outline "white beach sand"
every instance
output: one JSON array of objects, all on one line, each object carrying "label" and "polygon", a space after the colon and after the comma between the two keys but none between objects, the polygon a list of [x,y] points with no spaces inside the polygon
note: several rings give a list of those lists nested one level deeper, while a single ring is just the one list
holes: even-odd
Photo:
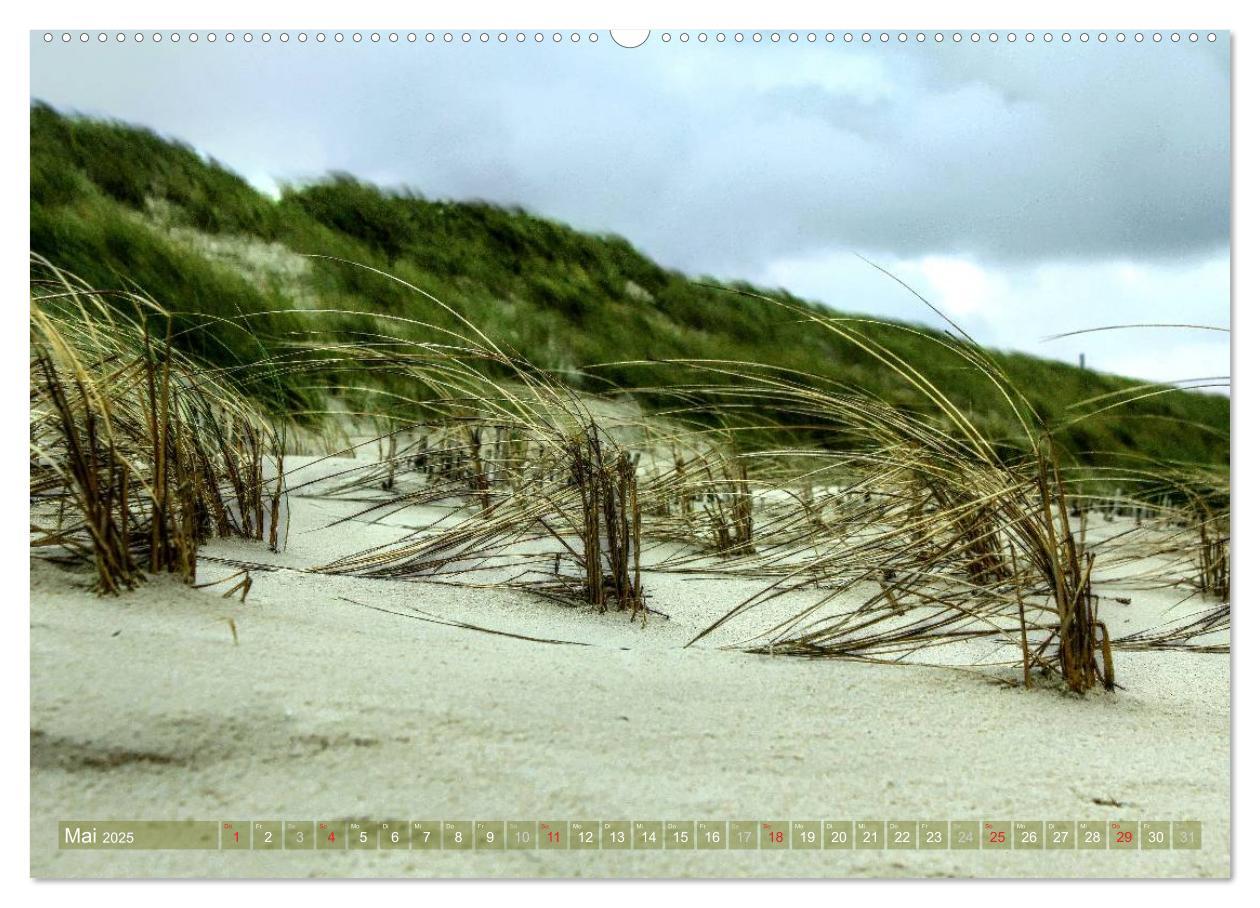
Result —
[{"label": "white beach sand", "polygon": [[[1124,690],[1079,698],[1048,689],[1026,691],[946,668],[755,656],[716,648],[739,630],[682,648],[695,633],[758,587],[757,582],[646,574],[654,614],[644,628],[621,614],[567,607],[519,592],[310,574],[301,570],[400,536],[410,516],[326,526],[356,505],[294,497],[288,548],[279,555],[240,541],[215,541],[202,553],[279,567],[255,571],[245,604],[159,578],[116,600],[90,595],[90,576],[31,561],[31,873],[40,877],[195,876],[591,876],[1227,876],[1230,872],[1230,657],[1208,654],[1119,652],[1115,666]],[[1202,820],[1204,842],[1200,851],[960,851],[98,852],[57,850],[57,820],[66,819],[675,819]],[[1133,604],[1103,603],[1113,637],[1198,611],[1203,604],[1169,591],[1127,593]],[[561,645],[507,637],[420,620],[426,617],[586,645]],[[206,559],[199,579],[212,581],[236,570]]]}]

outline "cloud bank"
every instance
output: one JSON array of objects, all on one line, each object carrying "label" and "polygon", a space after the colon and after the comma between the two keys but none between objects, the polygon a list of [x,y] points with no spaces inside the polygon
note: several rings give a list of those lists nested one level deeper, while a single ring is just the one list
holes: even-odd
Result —
[{"label": "cloud bank", "polygon": [[921,304],[856,258],[856,252],[887,265],[990,343],[1073,359],[1082,351],[1098,367],[1162,380],[1228,372],[1228,340],[1163,332],[1042,345],[1043,335],[1100,323],[1164,321],[1229,324],[1230,80],[1228,42],[916,45],[649,43],[636,51],[617,48],[606,38],[596,45],[258,44],[47,45],[32,39],[32,96],[60,107],[144,124],[189,142],[266,189],[341,169],[377,183],[410,186],[430,197],[475,198],[520,205],[584,229],[621,233],[662,263],[693,273],[767,281],[847,310],[931,321]]}]

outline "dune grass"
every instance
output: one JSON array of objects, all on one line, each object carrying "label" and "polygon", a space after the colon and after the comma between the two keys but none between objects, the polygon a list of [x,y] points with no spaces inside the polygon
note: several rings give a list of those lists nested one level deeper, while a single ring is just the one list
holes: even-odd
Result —
[{"label": "dune grass", "polygon": [[[216,369],[175,349],[173,320],[147,296],[106,297],[36,257],[32,282],[32,548],[43,555],[94,563],[100,591],[119,592],[153,572],[195,580],[197,546],[213,535],[236,535],[280,547],[289,491],[347,497],[364,502],[350,519],[374,519],[408,508],[432,517],[398,542],[355,553],[311,570],[386,579],[522,589],[555,600],[648,618],[648,573],[679,571],[760,579],[763,586],[697,635],[695,645],[735,618],[755,627],[759,614],[774,615],[737,648],[783,656],[898,661],[934,648],[983,639],[1010,653],[995,664],[1021,667],[1025,685],[1046,676],[1077,693],[1116,686],[1113,649],[1214,649],[1229,620],[1229,604],[1113,641],[1097,587],[1100,561],[1110,567],[1107,582],[1186,587],[1194,594],[1228,601],[1228,473],[1148,460],[1099,472],[1064,462],[1064,444],[996,359],[960,331],[930,335],[938,360],[953,360],[992,386],[1026,436],[1024,445],[995,440],[918,367],[862,320],[823,316],[778,300],[803,332],[825,332],[871,357],[921,403],[910,407],[825,377],[756,362],[714,360],[622,361],[608,365],[640,376],[689,374],[689,382],[635,385],[610,396],[582,392],[503,345],[460,311],[415,286],[405,288],[442,321],[377,315],[370,333],[299,331],[252,369],[316,397],[335,392],[363,409],[341,415],[370,425],[379,461],[348,463],[339,475],[308,481],[283,469],[287,433],[232,379],[238,370]],[[770,401],[779,412],[806,416],[823,444],[739,450],[740,433],[773,430],[757,403]],[[1106,523],[1124,508],[1139,521],[1133,529],[1089,539],[1089,514]],[[786,616],[765,607],[783,596],[812,592],[816,602]],[[418,328],[436,340],[412,341]]]},{"label": "dune grass", "polygon": [[[191,584],[196,579],[197,547],[212,535],[231,535],[265,541],[274,549],[283,543],[282,497],[283,441],[260,412],[231,383],[175,351],[170,342],[172,323],[152,300],[133,294],[126,300],[136,314],[130,319],[120,316],[124,300],[109,300],[38,258],[33,263],[30,321],[31,369],[31,546],[53,557],[94,563],[97,590],[113,594],[135,586],[148,573],[171,573]],[[155,336],[152,326],[166,322],[166,332]]]}]

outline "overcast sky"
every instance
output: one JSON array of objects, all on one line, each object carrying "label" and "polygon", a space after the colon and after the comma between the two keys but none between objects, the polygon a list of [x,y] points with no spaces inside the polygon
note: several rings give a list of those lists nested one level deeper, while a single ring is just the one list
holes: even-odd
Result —
[{"label": "overcast sky", "polygon": [[407,185],[429,197],[478,198],[519,205],[584,229],[620,233],[661,263],[686,271],[779,286],[842,309],[934,323],[936,317],[898,285],[859,260],[858,253],[894,271],[983,342],[1071,360],[1083,351],[1093,367],[1161,381],[1227,375],[1230,351],[1226,334],[1150,328],[1043,342],[1052,333],[1111,324],[1155,321],[1229,326],[1229,41],[1050,43],[844,44],[658,41],[628,51],[603,35],[597,44],[429,43],[242,43],[63,43],[32,35],[31,95],[57,107],[146,125],[195,146],[268,191],[338,170],[384,185]]}]

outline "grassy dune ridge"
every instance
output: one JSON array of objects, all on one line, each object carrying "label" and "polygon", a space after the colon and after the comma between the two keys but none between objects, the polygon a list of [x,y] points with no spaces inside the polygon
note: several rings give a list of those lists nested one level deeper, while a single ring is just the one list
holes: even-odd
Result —
[{"label": "grassy dune ridge", "polygon": [[[380,272],[395,276],[440,299],[518,356],[581,390],[674,386],[696,380],[693,367],[663,361],[708,359],[753,362],[822,377],[913,412],[924,402],[901,376],[834,332],[809,330],[781,302],[833,317],[836,313],[783,292],[697,279],[659,267],[620,237],[584,234],[522,211],[482,203],[433,201],[412,193],[381,190],[344,175],[285,190],[277,201],[260,194],[239,177],[183,145],[130,126],[68,117],[38,103],[31,110],[31,249],[94,287],[139,289],[160,301],[174,316],[173,340],[185,352],[228,370],[265,405],[288,413],[324,411],[326,391],[311,383],[309,370],[250,370],[248,366],[317,335],[356,341],[383,333],[377,315],[392,316],[388,334],[428,342],[460,327],[456,318]],[[1121,454],[1203,465],[1229,463],[1229,398],[1176,391],[1155,394],[1073,424],[1072,404],[1137,387],[1135,382],[1021,354],[993,352],[993,358],[1072,457],[1086,466]],[[918,367],[989,439],[1026,449],[1020,427],[988,376],[941,352],[941,334],[876,323],[849,325]],[[777,413],[772,402],[763,402],[751,423],[783,422],[804,440],[837,444],[836,433],[814,434],[806,413]],[[414,397],[415,389],[389,386],[407,378],[376,370],[364,380]]]}]

